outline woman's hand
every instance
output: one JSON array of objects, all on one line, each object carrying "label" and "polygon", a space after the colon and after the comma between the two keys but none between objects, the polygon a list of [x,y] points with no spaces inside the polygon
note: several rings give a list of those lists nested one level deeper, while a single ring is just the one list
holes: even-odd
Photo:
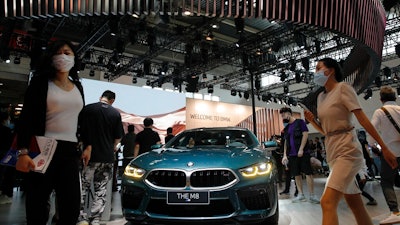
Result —
[{"label": "woman's hand", "polygon": [[33,161],[29,155],[25,154],[26,155],[20,155],[16,163],[16,170],[23,172],[29,172],[31,170],[35,169],[35,165]]},{"label": "woman's hand", "polygon": [[304,115],[306,120],[311,123],[314,122],[315,118],[314,114],[310,111],[308,110],[304,110]]}]

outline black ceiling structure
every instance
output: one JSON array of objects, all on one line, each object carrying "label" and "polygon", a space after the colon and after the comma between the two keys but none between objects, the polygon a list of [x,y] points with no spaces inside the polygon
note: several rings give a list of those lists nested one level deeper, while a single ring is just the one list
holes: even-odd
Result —
[{"label": "black ceiling structure", "polygon": [[[30,57],[32,66],[48,42],[55,39],[67,39],[79,44],[79,54],[86,69],[105,72],[108,80],[112,81],[123,75],[147,79],[152,86],[160,86],[164,83],[172,83],[179,88],[183,84],[191,87],[185,91],[194,92],[217,85],[221,88],[239,92],[254,91],[254,95],[288,97],[282,88],[302,82],[308,84],[303,88],[291,91],[291,97],[315,99],[310,93],[315,89],[312,81],[312,70],[316,60],[323,57],[330,57],[341,60],[347,82],[351,83],[359,94],[370,86],[377,76],[381,76],[381,65],[382,51],[387,38],[396,38],[400,37],[400,16],[385,20],[386,15],[380,0],[365,1],[357,0],[348,1],[282,0],[231,0],[227,1],[211,0],[148,0],[134,1],[112,0],[93,1],[63,0],[48,0],[14,1],[6,0],[0,7],[0,51],[2,60],[7,53],[15,56]],[[257,81],[269,76],[280,77],[283,82],[265,86],[249,84],[252,79]],[[201,79],[202,74],[212,75],[215,79]],[[22,37],[23,42],[22,47],[15,42]],[[391,28],[385,30],[385,25]],[[392,7],[399,7],[394,3]],[[397,57],[392,55],[384,57]]]}]

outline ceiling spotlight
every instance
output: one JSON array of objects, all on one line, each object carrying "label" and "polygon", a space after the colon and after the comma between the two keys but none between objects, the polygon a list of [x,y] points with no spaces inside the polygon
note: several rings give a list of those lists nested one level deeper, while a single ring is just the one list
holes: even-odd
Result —
[{"label": "ceiling spotlight", "polygon": [[211,94],[214,92],[213,85],[209,85],[207,89],[208,89],[208,93]]},{"label": "ceiling spotlight", "polygon": [[137,78],[135,77],[132,78],[132,83],[135,84],[137,83]]},{"label": "ceiling spotlight", "polygon": [[305,46],[306,44],[306,37],[302,32],[298,31],[294,31],[294,39],[298,46],[301,47]]},{"label": "ceiling spotlight", "polygon": [[238,93],[239,98],[242,98],[242,95],[240,91]]},{"label": "ceiling spotlight", "polygon": [[250,92],[246,91],[244,93],[244,97],[247,101],[248,100],[250,96],[249,97],[249,93]]},{"label": "ceiling spotlight", "polygon": [[275,52],[279,52],[280,48],[282,47],[283,43],[281,40],[277,39],[276,39],[273,44],[271,48],[271,50]]},{"label": "ceiling spotlight", "polygon": [[284,93],[287,94],[289,93],[289,87],[290,86],[286,85],[284,87]]},{"label": "ceiling spotlight", "polygon": [[295,59],[290,59],[290,69],[289,67],[290,71],[293,71],[293,73],[296,69],[296,63]]},{"label": "ceiling spotlight", "polygon": [[267,95],[262,95],[261,99],[263,100],[261,101],[267,102],[268,100],[268,99]]},{"label": "ceiling spotlight", "polygon": [[231,96],[236,96],[237,95],[237,91],[235,90],[231,90]]},{"label": "ceiling spotlight", "polygon": [[400,43],[396,45],[395,48],[396,55],[400,58]]},{"label": "ceiling spotlight", "polygon": [[104,75],[104,79],[109,79],[110,78],[110,74],[107,72],[105,72]]},{"label": "ceiling spotlight", "polygon": [[238,17],[234,19],[235,26],[237,31],[237,33],[242,33],[244,30],[245,22],[244,24],[244,19],[240,17]]},{"label": "ceiling spotlight", "polygon": [[287,76],[287,75],[284,70],[282,70],[280,76],[280,81],[282,81],[282,82],[286,80]]},{"label": "ceiling spotlight", "polygon": [[296,83],[300,83],[302,81],[301,74],[298,72],[296,72],[295,75],[295,79]]},{"label": "ceiling spotlight", "polygon": [[14,64],[20,64],[21,63],[21,59],[20,56],[16,56],[14,59]]},{"label": "ceiling spotlight", "polygon": [[316,38],[315,43],[316,52],[317,54],[321,53],[321,42],[317,39]]},{"label": "ceiling spotlight", "polygon": [[203,73],[202,77],[203,79],[207,79],[207,74],[205,73]]},{"label": "ceiling spotlight", "polygon": [[381,78],[382,77],[378,76],[374,79],[376,80],[374,81],[377,87],[380,87],[382,84]]},{"label": "ceiling spotlight", "polygon": [[94,77],[95,76],[95,72],[92,68],[92,70],[90,70],[89,75],[90,77]]},{"label": "ceiling spotlight", "polygon": [[212,41],[214,38],[214,34],[213,36],[212,32],[208,32],[207,36],[204,38],[208,41]]},{"label": "ceiling spotlight", "polygon": [[297,102],[296,99],[292,98],[294,97],[289,97],[288,100],[288,104],[292,106],[297,106]]},{"label": "ceiling spotlight", "polygon": [[302,64],[303,68],[307,71],[309,71],[309,66],[310,62],[308,57],[305,57],[301,59]]},{"label": "ceiling spotlight", "polygon": [[372,89],[370,88],[368,88],[363,98],[366,100],[367,100],[372,97],[373,93],[372,94]]},{"label": "ceiling spotlight", "polygon": [[150,86],[151,85],[151,81],[149,80],[147,80],[146,83],[147,86]]},{"label": "ceiling spotlight", "polygon": [[383,72],[385,76],[385,77],[390,78],[391,78],[391,69],[389,67],[385,67],[383,70]]},{"label": "ceiling spotlight", "polygon": [[104,66],[104,56],[100,55],[98,58],[97,65],[100,66]]},{"label": "ceiling spotlight", "polygon": [[259,48],[257,48],[255,54],[258,55],[262,55],[262,50]]},{"label": "ceiling spotlight", "polygon": [[236,41],[235,45],[237,48],[243,47],[241,46],[246,42],[246,38],[242,35],[241,35],[237,42]]}]

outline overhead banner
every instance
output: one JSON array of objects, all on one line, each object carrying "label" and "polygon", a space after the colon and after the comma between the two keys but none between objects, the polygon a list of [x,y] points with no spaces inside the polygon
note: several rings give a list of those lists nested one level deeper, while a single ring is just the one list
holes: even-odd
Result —
[{"label": "overhead banner", "polygon": [[[203,127],[216,127],[237,126],[241,122],[247,118],[252,115],[252,108],[249,106],[233,104],[210,101],[195,99],[186,98],[186,127],[187,129]],[[256,107],[256,111],[262,108]]]}]

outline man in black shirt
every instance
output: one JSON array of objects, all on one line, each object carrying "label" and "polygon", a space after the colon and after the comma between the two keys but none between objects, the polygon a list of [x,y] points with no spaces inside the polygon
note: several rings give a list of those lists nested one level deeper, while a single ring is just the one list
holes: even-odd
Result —
[{"label": "man in black shirt", "polygon": [[173,132],[173,128],[172,127],[168,127],[167,130],[167,136],[165,138],[165,143],[166,143],[174,137],[173,133],[171,132]]},{"label": "man in black shirt", "polygon": [[134,157],[134,151],[135,145],[136,135],[134,132],[135,127],[131,124],[132,125],[128,125],[128,133],[122,138],[121,142],[121,146],[123,146],[123,167],[125,170],[125,168]]},{"label": "man in black shirt", "polygon": [[[88,225],[89,219],[91,225],[98,225],[103,211],[104,211],[106,200],[106,190],[107,184],[112,177],[112,171],[118,144],[123,134],[123,128],[120,114],[112,105],[115,100],[115,93],[111,91],[107,90],[102,95],[99,102],[87,105],[83,109],[80,116],[82,135],[86,135],[88,142],[82,154],[85,166],[82,176],[82,199],[81,212],[78,225]],[[94,187],[93,202],[90,212],[90,219],[84,211],[85,202],[87,193],[90,189],[92,182]]]},{"label": "man in black shirt", "polygon": [[143,153],[147,152],[151,150],[151,146],[156,144],[160,144],[161,142],[160,138],[158,133],[152,130],[153,123],[153,119],[149,118],[145,118],[143,124],[144,122],[144,130],[138,133],[136,137],[136,142],[134,154],[134,158]]}]

